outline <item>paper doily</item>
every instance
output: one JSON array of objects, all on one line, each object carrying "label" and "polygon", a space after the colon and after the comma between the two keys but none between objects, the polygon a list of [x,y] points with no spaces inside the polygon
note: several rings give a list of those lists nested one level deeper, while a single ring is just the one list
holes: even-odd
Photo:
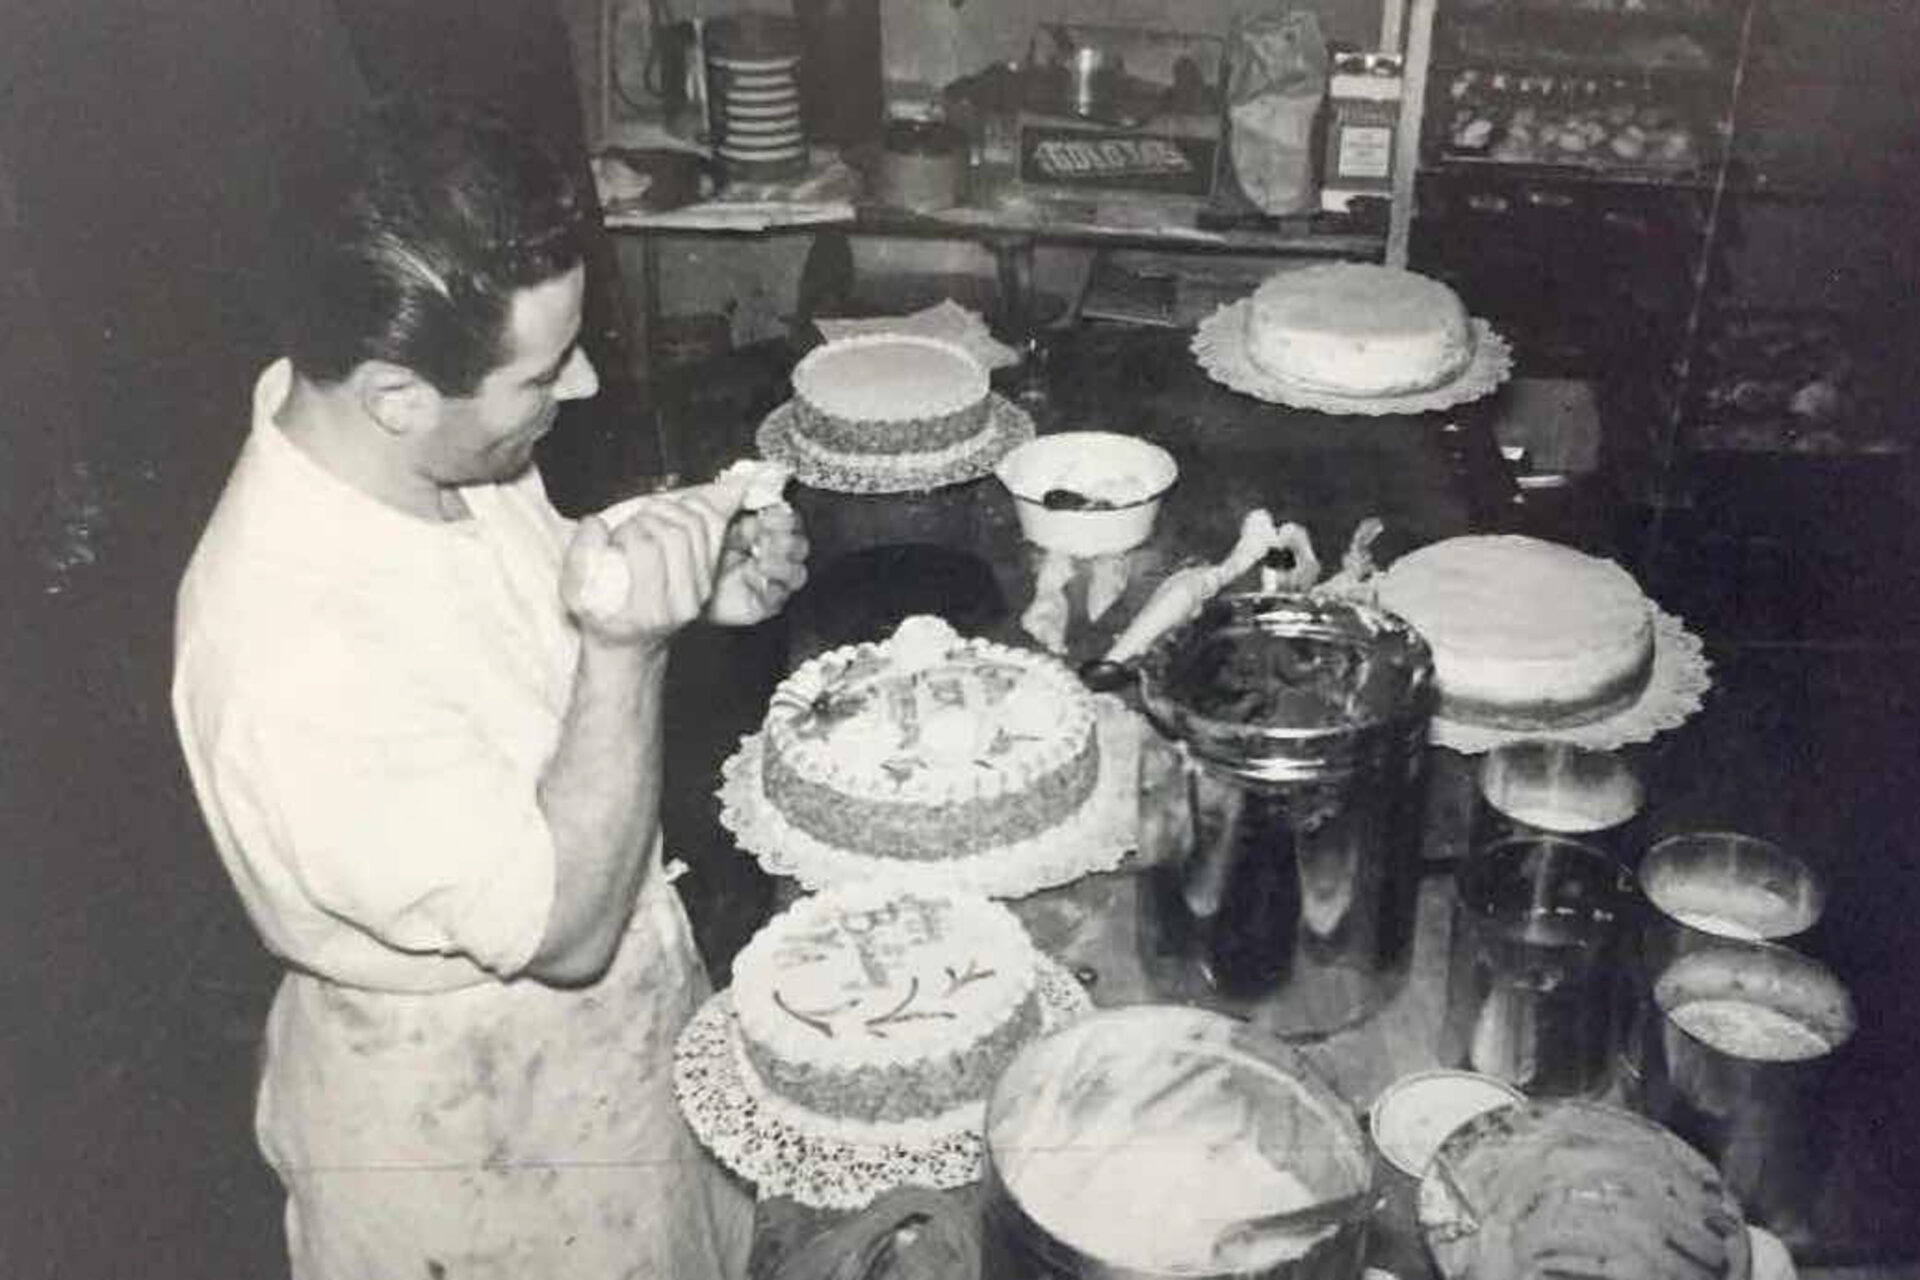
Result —
[{"label": "paper doily", "polygon": [[878,857],[831,846],[791,826],[765,796],[762,783],[763,732],[749,734],[722,768],[720,819],[742,849],[752,854],[769,874],[795,877],[809,892],[851,881],[890,880],[905,890],[924,892],[970,892],[992,897],[1019,897],[1094,873],[1113,870],[1137,842],[1138,752],[1146,721],[1109,693],[1094,695],[1100,755],[1099,774],[1088,802],[1068,822],[1033,838],[961,858],[932,862]]},{"label": "paper doily", "polygon": [[1687,630],[1682,620],[1652,604],[1654,624],[1654,658],[1648,685],[1634,705],[1602,720],[1558,730],[1518,730],[1484,727],[1433,717],[1430,727],[1429,742],[1466,754],[1478,754],[1508,742],[1526,739],[1551,739],[1607,751],[1649,741],[1662,732],[1678,727],[1700,708],[1711,685],[1710,666],[1700,639]]},{"label": "paper doily", "polygon": [[[783,1195],[818,1209],[859,1209],[887,1190],[907,1184],[953,1189],[977,1181],[982,1168],[984,1101],[949,1130],[883,1144],[837,1135],[826,1117],[801,1118],[801,1113],[775,1105],[762,1093],[759,1081],[741,1066],[734,1011],[726,992],[711,996],[682,1031],[675,1048],[674,1082],[681,1109],[693,1134],[729,1169],[755,1183],[760,1197]],[[1090,1012],[1093,1004],[1080,984],[1059,964],[1043,956],[1036,975],[1043,1035]]]},{"label": "paper doily", "polygon": [[1335,415],[1412,415],[1441,410],[1478,399],[1494,390],[1510,376],[1513,362],[1510,345],[1483,319],[1473,318],[1475,341],[1473,359],[1461,373],[1443,385],[1418,392],[1375,397],[1345,396],[1307,387],[1278,378],[1253,364],[1245,348],[1245,327],[1250,298],[1224,304],[1200,323],[1190,346],[1200,366],[1214,380],[1234,390],[1266,401]]},{"label": "paper doily", "polygon": [[921,492],[986,476],[1002,456],[1018,445],[1034,438],[1035,430],[1030,415],[998,393],[989,393],[988,425],[959,456],[932,464],[881,473],[821,460],[795,444],[791,430],[793,401],[784,402],[764,419],[755,436],[762,457],[789,465],[800,482],[813,488],[845,493],[870,494]]}]

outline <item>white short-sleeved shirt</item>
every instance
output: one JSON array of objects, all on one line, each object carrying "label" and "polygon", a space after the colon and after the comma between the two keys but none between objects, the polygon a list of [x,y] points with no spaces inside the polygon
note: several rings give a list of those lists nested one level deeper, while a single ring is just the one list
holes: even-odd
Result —
[{"label": "white short-sleeved shirt", "polygon": [[289,364],[272,364],[256,384],[252,432],[186,573],[179,593],[173,706],[191,777],[220,854],[265,942],[292,965],[334,982],[375,990],[423,992],[455,989],[512,975],[529,961],[543,936],[554,892],[554,847],[535,794],[569,698],[579,641],[558,600],[558,569],[570,526],[551,506],[535,470],[512,482],[464,489],[471,519],[431,523],[386,506],[333,475],[291,442],[273,421],[292,385]]}]

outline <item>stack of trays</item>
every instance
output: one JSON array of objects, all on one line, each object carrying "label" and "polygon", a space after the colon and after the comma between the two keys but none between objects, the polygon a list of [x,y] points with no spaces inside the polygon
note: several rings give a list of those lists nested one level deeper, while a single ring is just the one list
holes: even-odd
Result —
[{"label": "stack of trays", "polygon": [[706,29],[706,65],[710,130],[716,152],[729,168],[743,176],[777,176],[803,170],[808,160],[808,146],[802,121],[799,71],[801,58],[797,25],[792,19],[763,14],[745,14],[714,20]]}]

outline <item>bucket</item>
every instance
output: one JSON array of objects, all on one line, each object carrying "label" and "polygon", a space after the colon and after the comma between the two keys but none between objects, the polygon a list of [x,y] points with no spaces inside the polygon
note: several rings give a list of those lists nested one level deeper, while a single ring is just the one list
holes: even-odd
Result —
[{"label": "bucket", "polygon": [[1158,640],[1141,662],[1141,694],[1155,730],[1142,746],[1139,850],[1148,881],[1141,895],[1141,962],[1158,995],[1246,1018],[1290,1038],[1320,1037],[1366,1018],[1403,985],[1412,952],[1424,797],[1425,746],[1433,692],[1431,656],[1424,641],[1404,622],[1372,607],[1284,594],[1218,596],[1196,620]]},{"label": "bucket", "polygon": [[1161,1277],[1259,1277],[1265,1280],[1358,1280],[1373,1207],[1372,1162],[1352,1111],[1294,1050],[1270,1034],[1205,1010],[1145,1005],[1099,1012],[1024,1048],[1005,1068],[988,1097],[980,1275],[1000,1280],[1157,1280]]}]

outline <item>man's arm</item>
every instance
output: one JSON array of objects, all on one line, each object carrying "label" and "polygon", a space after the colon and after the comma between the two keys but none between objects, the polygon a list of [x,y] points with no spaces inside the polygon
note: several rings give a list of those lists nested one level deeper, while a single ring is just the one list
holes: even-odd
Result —
[{"label": "man's arm", "polygon": [[[562,598],[580,625],[581,645],[572,694],[557,748],[539,782],[539,801],[554,840],[556,861],[554,899],[543,938],[525,972],[556,985],[580,985],[596,979],[612,961],[640,890],[658,834],[662,764],[662,701],[669,640],[675,631],[700,614],[712,592],[727,517],[704,500],[661,498],[610,533],[598,519],[583,520],[568,550],[561,581]],[[590,562],[609,544],[624,556],[631,585],[627,599],[614,609],[591,607],[581,599]]]}]

